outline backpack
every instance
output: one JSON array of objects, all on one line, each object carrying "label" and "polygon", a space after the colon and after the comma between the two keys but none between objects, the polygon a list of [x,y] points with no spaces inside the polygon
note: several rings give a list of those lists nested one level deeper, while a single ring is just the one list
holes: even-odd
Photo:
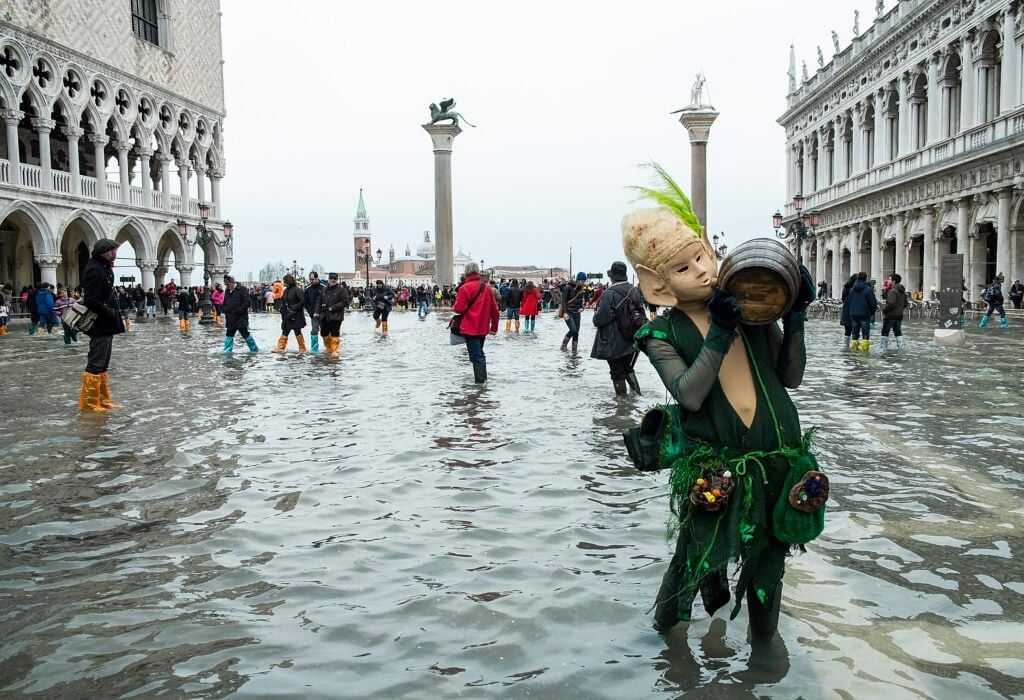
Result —
[{"label": "backpack", "polygon": [[648,321],[647,311],[644,304],[635,293],[635,288],[631,288],[629,292],[625,294],[620,302],[613,307],[616,325],[620,333],[626,338],[633,339],[635,335]]}]

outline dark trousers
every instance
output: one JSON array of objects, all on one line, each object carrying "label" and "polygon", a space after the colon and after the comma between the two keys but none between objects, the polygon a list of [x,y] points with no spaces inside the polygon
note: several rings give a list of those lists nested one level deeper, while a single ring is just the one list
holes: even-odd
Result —
[{"label": "dark trousers", "polygon": [[580,328],[581,312],[577,312],[566,311],[564,315],[564,320],[568,328],[565,338],[569,339],[578,340]]},{"label": "dark trousers", "polygon": [[883,319],[882,335],[888,337],[891,330],[897,338],[902,336],[902,330],[901,326],[902,322],[902,318],[897,319]]},{"label": "dark trousers", "polygon": [[385,322],[388,321],[389,315],[391,309],[386,307],[383,309],[375,308],[373,312],[373,316],[374,320],[380,319],[380,320]]},{"label": "dark trousers", "polygon": [[988,301],[988,309],[985,315],[991,317],[994,311],[998,311],[1001,318],[1005,318],[1005,312],[1003,303],[997,304]]},{"label": "dark trousers", "polygon": [[111,356],[113,336],[92,336],[90,340],[87,363],[85,371],[94,374],[100,374],[106,372],[108,368]]},{"label": "dark trousers", "polygon": [[624,380],[632,371],[639,353],[635,351],[621,357],[607,360],[612,381]]},{"label": "dark trousers", "polygon": [[484,363],[486,360],[483,348],[487,336],[465,336],[465,341],[470,361],[475,364],[480,363]]},{"label": "dark trousers", "polygon": [[336,321],[320,320],[320,335],[323,337],[340,337],[341,320]]},{"label": "dark trousers", "polygon": [[242,339],[247,339],[250,335],[248,325],[243,326],[233,327],[225,330],[226,337],[234,337],[236,332],[241,335]]}]

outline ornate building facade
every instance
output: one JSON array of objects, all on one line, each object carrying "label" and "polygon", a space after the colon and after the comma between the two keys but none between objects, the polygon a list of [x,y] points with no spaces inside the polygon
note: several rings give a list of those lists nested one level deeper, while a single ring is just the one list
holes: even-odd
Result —
[{"label": "ornate building facade", "polygon": [[964,254],[963,277],[972,299],[979,298],[979,287],[1001,272],[1009,281],[1024,275],[1024,111],[1022,104],[1024,69],[1024,5],[1016,0],[900,0],[886,12],[880,2],[874,23],[841,52],[834,32],[835,54],[827,64],[819,55],[819,70],[798,83],[791,53],[787,110],[779,120],[786,133],[787,169],[785,223],[790,224],[797,215],[791,200],[796,193],[805,197],[805,209],[820,212],[820,225],[804,243],[803,255],[816,279],[829,282],[835,297],[849,275],[863,270],[879,281],[892,272],[900,273],[909,291],[926,291],[937,285],[940,256],[946,253]]},{"label": "ornate building facade", "polygon": [[[224,137],[224,91],[219,0],[63,0],[59,2],[7,0],[0,9],[0,118],[6,130],[0,141],[0,281],[21,285],[42,281],[77,286],[92,244],[103,237],[129,243],[146,289],[176,275],[169,270],[172,260],[181,284],[189,286],[195,261],[194,237],[179,233],[179,218],[191,231],[199,220],[199,203],[210,204],[210,225],[224,248],[212,243],[202,251],[207,267],[214,276],[227,272],[232,262],[230,242],[224,238],[220,183],[225,174]],[[120,259],[132,257],[122,247]]]}]

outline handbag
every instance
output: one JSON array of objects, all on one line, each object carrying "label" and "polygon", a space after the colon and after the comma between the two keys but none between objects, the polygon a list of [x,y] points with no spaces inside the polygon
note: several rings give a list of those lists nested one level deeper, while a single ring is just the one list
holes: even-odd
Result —
[{"label": "handbag", "polygon": [[[461,336],[461,322],[463,314],[454,314],[449,323],[449,328],[452,334],[457,336]],[[479,287],[476,293],[467,305],[466,312],[468,312],[483,291],[486,286],[485,282],[481,282]]]},{"label": "handbag", "polygon": [[61,318],[63,324],[73,331],[87,333],[92,327],[98,317],[97,313],[88,309],[82,301],[77,301],[66,309]]}]

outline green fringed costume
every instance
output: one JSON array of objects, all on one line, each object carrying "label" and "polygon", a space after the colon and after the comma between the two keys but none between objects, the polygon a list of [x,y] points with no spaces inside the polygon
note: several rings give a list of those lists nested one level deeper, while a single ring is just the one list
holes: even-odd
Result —
[{"label": "green fringed costume", "polygon": [[[659,466],[671,467],[672,509],[679,528],[676,549],[656,600],[656,625],[664,631],[679,621],[690,621],[693,602],[699,590],[709,615],[730,601],[727,566],[730,561],[741,561],[732,618],[738,614],[744,593],[747,597],[753,634],[771,635],[776,630],[785,557],[792,545],[805,543],[822,532],[824,509],[807,515],[788,506],[788,491],[808,470],[818,469],[809,451],[809,436],[802,436],[797,411],[785,388],[801,382],[804,361],[803,314],[793,312],[785,319],[784,332],[777,326],[741,326],[734,332],[711,325],[706,339],[686,314],[674,308],[637,332],[636,340],[671,390],[686,394],[686,386],[670,386],[670,377],[679,376],[680,358],[687,368],[702,366],[711,390],[697,398],[677,395],[680,405],[669,414],[680,424],[667,426]],[[730,404],[716,376],[722,360],[737,335],[743,339],[758,396],[753,423],[748,430]],[[736,485],[725,506],[714,513],[691,505],[688,491],[703,473],[715,469],[731,471]]]}]

